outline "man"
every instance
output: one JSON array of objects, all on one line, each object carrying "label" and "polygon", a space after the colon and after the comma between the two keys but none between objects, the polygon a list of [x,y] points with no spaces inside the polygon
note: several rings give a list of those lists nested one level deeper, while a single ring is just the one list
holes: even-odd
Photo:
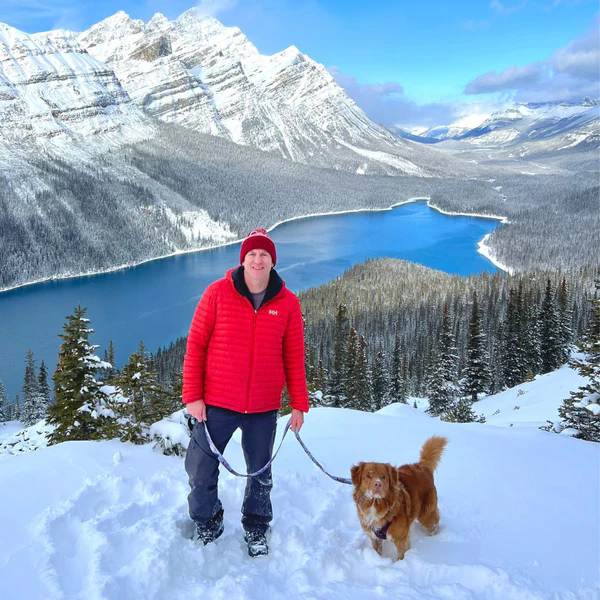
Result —
[{"label": "man", "polygon": [[[275,245],[263,228],[249,233],[241,246],[239,266],[228,271],[225,277],[208,286],[197,307],[189,333],[183,373],[183,400],[189,413],[198,421],[193,431],[185,462],[191,489],[188,499],[190,516],[196,522],[198,538],[206,545],[216,539],[223,533],[223,509],[218,496],[218,459],[208,446],[201,421],[205,421],[216,447],[222,453],[237,427],[242,431],[242,444],[248,473],[256,472],[270,460],[275,438],[277,411],[281,406],[281,393],[286,383],[292,406],[291,429],[299,432],[308,408],[308,394],[305,377],[303,321],[299,302],[274,269],[277,259]],[[272,517],[270,494],[272,486],[271,468],[247,481],[242,509],[242,522],[250,556],[266,555],[268,551],[266,536]]]}]

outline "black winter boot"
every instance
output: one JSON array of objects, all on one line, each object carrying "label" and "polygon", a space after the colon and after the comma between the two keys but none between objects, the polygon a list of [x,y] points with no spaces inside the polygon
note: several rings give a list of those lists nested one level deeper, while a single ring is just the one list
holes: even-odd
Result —
[{"label": "black winter boot", "polygon": [[196,539],[206,545],[214,541],[222,535],[224,529],[223,514],[223,510],[221,509],[207,522],[201,525],[197,524],[197,535]]},{"label": "black winter boot", "polygon": [[250,557],[267,556],[269,550],[265,533],[255,530],[246,531],[244,538],[248,545],[248,553]]}]

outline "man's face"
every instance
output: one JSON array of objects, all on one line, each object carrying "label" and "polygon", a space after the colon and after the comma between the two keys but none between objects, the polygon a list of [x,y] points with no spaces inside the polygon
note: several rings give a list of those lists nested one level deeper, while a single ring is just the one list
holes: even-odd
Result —
[{"label": "man's face", "polygon": [[271,270],[273,266],[272,258],[266,250],[256,249],[247,253],[242,264],[244,268],[245,276],[249,278],[252,282],[266,286],[269,280]]}]

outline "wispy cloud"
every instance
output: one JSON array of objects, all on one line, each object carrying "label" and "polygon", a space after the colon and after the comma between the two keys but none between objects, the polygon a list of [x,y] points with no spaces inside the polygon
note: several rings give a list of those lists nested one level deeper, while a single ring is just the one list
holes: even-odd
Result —
[{"label": "wispy cloud", "polygon": [[473,20],[468,20],[461,23],[462,28],[468,31],[475,31],[488,29],[490,26],[490,21],[486,20],[481,20],[477,21]]},{"label": "wispy cloud", "polygon": [[507,5],[507,3],[503,3],[498,0],[492,0],[490,7],[496,12],[501,15],[506,16],[514,13],[524,8],[526,4],[526,0],[523,0],[517,4]]},{"label": "wispy cloud", "polygon": [[75,0],[3,0],[0,6],[0,21],[17,28],[25,26],[37,22],[41,22],[51,20],[56,24],[56,28],[66,28],[65,25],[79,23],[80,4]]},{"label": "wispy cloud", "polygon": [[347,93],[365,112],[374,121],[387,126],[396,125],[410,131],[414,127],[428,128],[440,125],[449,125],[460,120],[467,122],[478,124],[498,108],[498,103],[492,103],[488,101],[476,102],[441,103],[417,104],[405,97],[402,85],[398,82],[390,82],[371,84],[361,84],[352,76],[343,73],[335,66],[327,68],[336,81]]},{"label": "wispy cloud", "polygon": [[586,96],[597,98],[600,94],[600,38],[597,33],[600,22],[596,17],[589,31],[584,36],[571,42],[558,50],[546,60],[519,66],[512,66],[498,73],[489,72],[477,77],[465,86],[465,94],[505,93],[517,100],[525,101],[576,100]]},{"label": "wispy cloud", "polygon": [[215,17],[220,14],[232,10],[237,4],[237,0],[200,0],[196,7],[197,13],[201,16],[210,16]]}]

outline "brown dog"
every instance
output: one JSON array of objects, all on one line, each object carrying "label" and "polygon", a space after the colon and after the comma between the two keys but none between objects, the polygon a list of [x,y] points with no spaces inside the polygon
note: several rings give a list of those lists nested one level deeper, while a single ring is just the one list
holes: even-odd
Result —
[{"label": "brown dog", "polygon": [[383,539],[389,539],[395,544],[399,559],[403,559],[410,546],[410,526],[416,518],[433,536],[437,532],[440,517],[437,505],[437,493],[434,483],[433,474],[439,462],[447,442],[446,438],[435,436],[427,440],[421,450],[419,462],[398,467],[394,467],[387,463],[361,463],[351,468],[352,482],[355,488],[353,495],[361,526],[370,539],[374,549],[381,555]]}]

